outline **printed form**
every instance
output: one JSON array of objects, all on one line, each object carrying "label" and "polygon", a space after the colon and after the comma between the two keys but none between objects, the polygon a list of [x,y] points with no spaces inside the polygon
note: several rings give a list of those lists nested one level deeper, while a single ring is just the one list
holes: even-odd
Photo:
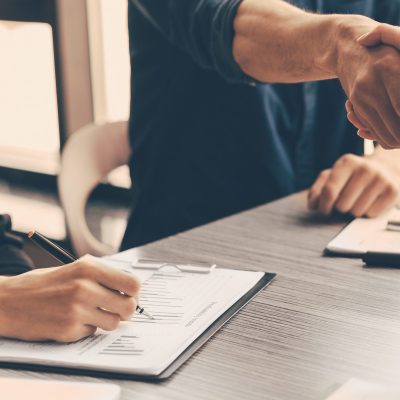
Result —
[{"label": "printed form", "polygon": [[[200,335],[217,319],[262,279],[265,273],[222,269],[218,268],[209,273],[184,272],[169,268],[157,270],[137,270],[133,268],[133,272],[142,280],[142,286],[139,303],[156,319],[152,320],[136,312],[131,321],[123,322],[116,331],[109,333],[100,331],[94,335],[71,344],[45,343],[30,343],[0,338],[0,362],[7,362],[45,365],[144,375],[159,375]],[[127,270],[126,266],[122,268],[120,261],[113,266]],[[122,253],[127,258],[130,253]]]}]

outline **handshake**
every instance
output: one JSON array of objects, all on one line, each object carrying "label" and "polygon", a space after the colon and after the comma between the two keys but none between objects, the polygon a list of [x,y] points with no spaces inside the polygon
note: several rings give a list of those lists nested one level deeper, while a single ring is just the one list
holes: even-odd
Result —
[{"label": "handshake", "polygon": [[360,37],[357,42],[368,49],[366,57],[365,70],[358,71],[358,78],[353,81],[352,85],[346,85],[346,80],[340,79],[349,99],[346,104],[349,120],[358,130],[359,137],[376,141],[385,149],[400,148],[400,28],[385,24],[379,24],[370,32]]}]

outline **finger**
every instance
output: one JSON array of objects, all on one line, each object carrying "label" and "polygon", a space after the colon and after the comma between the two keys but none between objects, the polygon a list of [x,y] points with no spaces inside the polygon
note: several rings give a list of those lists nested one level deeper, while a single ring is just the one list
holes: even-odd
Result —
[{"label": "finger", "polygon": [[95,308],[87,312],[86,318],[85,319],[89,325],[94,326],[106,331],[112,331],[116,329],[119,325],[121,321],[119,315],[110,312],[102,309]]},{"label": "finger", "polygon": [[378,197],[382,195],[385,185],[377,176],[365,189],[356,202],[351,210],[351,212],[355,217],[359,217],[366,216],[367,212],[376,201]]},{"label": "finger", "polygon": [[381,195],[376,198],[376,199],[368,209],[366,212],[366,215],[371,218],[377,217],[390,208],[397,204],[398,198],[398,192],[390,188],[386,188]]},{"label": "finger", "polygon": [[354,110],[354,108],[352,104],[348,99],[346,102],[347,117],[351,124],[352,123],[358,130],[367,131],[368,131],[368,129],[361,121],[361,120],[356,114]]},{"label": "finger", "polygon": [[[363,114],[359,111],[357,107],[355,107],[351,102],[352,111],[356,116],[357,118],[360,122],[362,126],[362,128],[358,130],[369,132],[370,132],[371,135],[374,135],[374,132],[372,126],[371,126],[366,118],[364,118]],[[376,136],[375,134],[374,138]]]},{"label": "finger", "polygon": [[328,170],[322,171],[313,185],[310,189],[308,195],[308,206],[310,210],[316,210],[318,207],[319,200],[322,190],[325,185],[328,178],[330,174],[331,170],[330,169]]},{"label": "finger", "polygon": [[367,47],[376,46],[383,43],[384,44],[393,46],[400,50],[400,31],[399,27],[392,26],[388,24],[381,24],[374,29],[374,30],[358,39],[358,43],[362,45]]},{"label": "finger", "polygon": [[328,215],[331,213],[340,193],[350,178],[353,172],[353,167],[351,164],[352,161],[347,157],[343,157],[336,162],[328,179],[322,191],[319,201],[318,210],[323,214]]},{"label": "finger", "polygon": [[368,131],[363,130],[359,130],[357,133],[362,139],[369,140],[373,141],[376,140],[376,136],[372,134]]},{"label": "finger", "polygon": [[351,102],[349,101],[351,100],[347,100],[345,104],[345,106],[347,113],[354,112],[353,106]]},{"label": "finger", "polygon": [[[393,138],[393,141],[388,141],[392,147],[400,147],[400,118],[395,109],[394,110],[394,103],[391,101],[389,93],[387,93],[387,102],[381,106],[379,111],[379,115],[383,123]],[[395,104],[400,104],[398,97],[398,90],[391,96],[396,103]]]},{"label": "finger", "polygon": [[[363,107],[357,108],[355,106],[355,111],[357,115],[360,119],[364,125],[368,125],[368,131],[374,135],[381,146],[386,149],[391,149],[396,147],[397,140],[393,136],[386,126],[381,116],[373,108],[366,104],[363,104]],[[380,109],[387,107],[392,108],[386,104],[385,105],[381,104]]]},{"label": "finger", "polygon": [[109,290],[103,287],[98,286],[97,291],[97,295],[92,304],[96,307],[101,308],[115,314],[119,315],[122,320],[129,320],[132,316],[136,309],[137,303],[135,298],[122,295],[118,292]]},{"label": "finger", "polygon": [[341,192],[335,204],[335,208],[342,213],[346,213],[350,212],[356,203],[363,192],[371,183],[375,178],[376,175],[364,164],[366,166],[357,169],[350,178]]},{"label": "finger", "polygon": [[76,274],[80,277],[86,278],[90,280],[93,280],[106,287],[112,290],[116,290],[124,293],[132,297],[137,297],[140,287],[140,283],[138,279],[132,275],[124,272],[121,272],[111,267],[104,266],[93,257],[89,256],[86,256],[79,260],[76,266]]},{"label": "finger", "polygon": [[354,112],[349,112],[347,115],[347,117],[351,124],[355,126],[358,130],[367,131],[369,131],[363,125],[360,120],[356,115]]}]

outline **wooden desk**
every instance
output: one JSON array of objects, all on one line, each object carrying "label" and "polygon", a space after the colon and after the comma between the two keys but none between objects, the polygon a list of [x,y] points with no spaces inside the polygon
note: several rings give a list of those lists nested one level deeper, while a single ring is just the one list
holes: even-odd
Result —
[{"label": "wooden desk", "polygon": [[[123,387],[122,399],[169,399],[173,400],[202,399],[240,399],[323,400],[334,385],[355,376],[372,380],[398,382],[400,373],[400,270],[365,269],[359,260],[321,257],[326,244],[339,230],[344,223],[327,223],[310,216],[305,209],[305,196],[301,194],[244,213],[143,248],[141,256],[155,257],[199,259],[234,267],[275,272],[279,274],[275,282],[232,320],[169,380],[161,384],[121,381],[115,381]],[[69,379],[61,375],[41,374],[0,370],[2,376],[36,376]]]}]

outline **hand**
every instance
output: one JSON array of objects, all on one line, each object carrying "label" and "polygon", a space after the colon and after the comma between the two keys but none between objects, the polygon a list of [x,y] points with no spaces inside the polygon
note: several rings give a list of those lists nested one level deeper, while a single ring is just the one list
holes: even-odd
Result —
[{"label": "hand", "polygon": [[60,267],[36,270],[14,277],[0,277],[0,335],[24,340],[35,341],[53,340],[61,342],[72,342],[92,334],[99,328],[109,331],[116,329],[120,321],[129,319],[136,310],[136,300],[140,284],[134,277],[110,268],[101,265],[91,257],[85,257],[72,264]]},{"label": "hand", "polygon": [[387,24],[379,24],[370,32],[362,36],[358,39],[358,43],[364,46],[368,47],[372,47],[377,46],[383,44],[392,46],[399,50],[400,50],[400,27],[394,26]]},{"label": "hand", "polygon": [[363,157],[347,154],[339,159],[331,169],[326,170],[321,173],[310,190],[308,196],[308,205],[311,210],[317,210],[323,214],[328,215],[335,209],[343,213],[351,213],[356,217],[368,216],[372,218],[377,216],[396,204],[400,196],[399,177],[392,172],[391,168],[373,156],[367,157]]},{"label": "hand", "polygon": [[[386,24],[380,24],[370,32],[361,36],[357,42],[366,47],[372,47],[380,45],[385,45],[392,46],[400,51],[400,28]],[[348,120],[359,130],[358,134],[364,139],[375,140],[378,136],[375,132],[369,130],[373,128],[372,124],[368,126],[367,121],[363,120],[362,116],[358,114],[353,105],[349,100],[346,104],[346,108],[348,113]],[[398,95],[390,97],[390,94],[389,97],[392,101],[393,107],[399,117],[400,115],[400,96]],[[400,68],[398,64],[396,68]]]},{"label": "hand", "polygon": [[[373,36],[363,35],[360,41],[343,42],[342,50],[339,49],[338,70],[338,75],[350,101],[347,105],[350,121],[360,130],[359,134],[365,138],[378,141],[384,149],[390,149],[400,147],[400,97],[398,89],[400,85],[400,53],[392,47],[388,46],[370,47],[359,47],[364,43],[375,43],[372,39],[376,40],[376,32],[383,32],[383,29],[389,29],[393,31],[390,37],[395,43],[400,37],[400,29],[388,25],[384,26],[390,28],[382,28],[383,25],[376,25],[369,30],[375,32]],[[361,28],[355,31],[362,32]]]}]

